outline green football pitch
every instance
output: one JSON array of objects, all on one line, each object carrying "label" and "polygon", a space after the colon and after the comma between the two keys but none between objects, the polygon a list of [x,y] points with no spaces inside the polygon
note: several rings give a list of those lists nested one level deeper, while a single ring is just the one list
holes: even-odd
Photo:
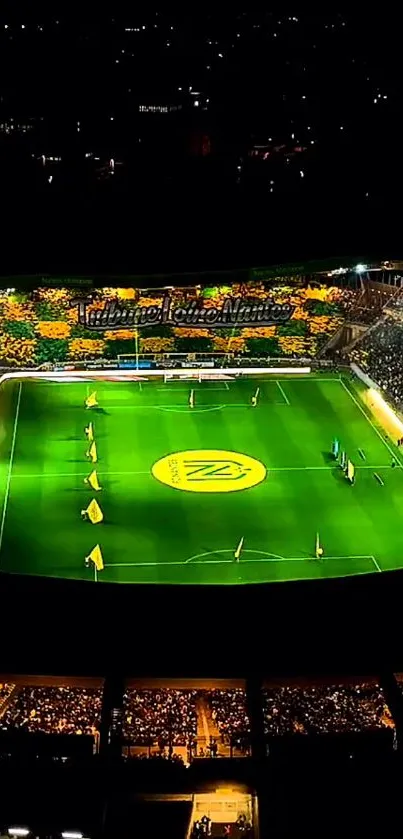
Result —
[{"label": "green football pitch", "polygon": [[[336,577],[380,572],[403,567],[403,466],[396,446],[368,413],[353,382],[324,374],[311,376],[197,382],[192,385],[185,381],[101,382],[4,381],[0,389],[0,506],[0,571],[112,583],[235,584]],[[84,481],[94,467],[86,459],[87,444],[83,430],[92,419],[98,453],[97,472],[102,491],[94,492]],[[331,456],[332,439],[337,438],[356,467],[356,482],[352,487]],[[95,525],[80,516],[95,495],[104,515],[104,521]],[[105,569],[86,568],[84,559],[98,543],[101,547]],[[91,390],[97,390],[99,408],[86,411],[84,401]],[[321,561],[314,558],[317,531],[325,553]],[[251,406],[251,398],[257,386],[261,387],[258,406]],[[194,408],[187,404],[191,385],[195,395]],[[238,561],[234,555],[242,538],[243,544]]]}]

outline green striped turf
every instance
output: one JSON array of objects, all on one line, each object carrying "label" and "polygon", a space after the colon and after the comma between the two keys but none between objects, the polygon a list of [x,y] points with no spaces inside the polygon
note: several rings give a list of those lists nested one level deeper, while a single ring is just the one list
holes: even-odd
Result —
[{"label": "green striped turf", "polygon": [[[98,576],[99,582],[150,583],[233,584],[331,577],[378,572],[403,566],[403,468],[390,469],[392,454],[398,457],[398,451],[368,419],[351,382],[344,385],[335,377],[289,377],[270,379],[231,381],[228,391],[222,383],[195,383],[196,408],[188,408],[189,385],[183,382],[107,383],[96,384],[101,411],[93,415],[99,456],[98,473],[103,490],[98,496],[106,521],[97,527],[81,521],[80,512],[94,495],[82,481],[90,469],[85,458],[84,426],[90,417],[83,404],[89,387],[85,383],[7,382],[0,389],[0,433],[1,571],[94,581],[94,569],[85,569],[84,558],[99,541],[106,567]],[[168,453],[192,449],[215,449],[243,452],[264,462],[269,472],[264,483],[239,493],[201,494],[182,492],[159,483],[150,472],[153,463]],[[351,488],[328,456],[335,436],[358,468],[355,485]],[[326,554],[321,563],[313,558],[317,530]],[[240,563],[232,561],[234,551],[242,535],[245,541]],[[259,383],[260,403],[254,410],[249,401]],[[382,476],[384,487],[374,478],[374,470]],[[357,450],[365,451],[365,462]]]}]

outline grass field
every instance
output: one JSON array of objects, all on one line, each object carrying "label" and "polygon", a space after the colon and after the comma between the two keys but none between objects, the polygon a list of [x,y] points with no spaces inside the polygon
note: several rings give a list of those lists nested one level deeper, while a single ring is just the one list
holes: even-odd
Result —
[{"label": "grass field", "polygon": [[[234,584],[333,577],[372,573],[403,567],[403,468],[397,447],[374,422],[350,381],[324,376],[194,383],[195,408],[188,407],[189,382],[112,383],[5,381],[0,390],[1,425],[0,430],[0,571],[122,583]],[[96,496],[106,518],[98,526],[81,520],[80,512],[96,494],[83,482],[92,468],[86,459],[85,424],[93,419],[99,458],[97,469],[102,489]],[[329,453],[336,436],[357,468],[355,485],[351,487]],[[106,567],[99,573],[84,566],[84,558],[99,542]],[[88,392],[96,387],[100,409],[85,411],[84,402]],[[324,559],[314,559],[316,531],[324,548]],[[260,387],[260,403],[254,409],[249,401],[258,383]],[[241,538],[245,538],[239,562],[234,560],[234,552]],[[391,468],[392,456],[398,460],[397,468]]]}]

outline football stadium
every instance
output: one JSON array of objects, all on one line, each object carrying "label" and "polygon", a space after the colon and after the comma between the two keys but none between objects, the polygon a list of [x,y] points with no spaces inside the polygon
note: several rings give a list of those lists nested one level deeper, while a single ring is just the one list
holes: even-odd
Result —
[{"label": "football stadium", "polygon": [[399,790],[391,789],[400,771],[403,718],[403,687],[401,643],[403,478],[403,263],[360,258],[186,276],[96,277],[7,277],[0,283],[0,577],[3,636],[0,677],[0,836],[23,838],[81,839],[98,836],[231,837],[238,839],[294,834],[306,825],[312,835],[321,835],[331,811],[335,837],[344,831],[354,806],[386,835],[401,813]]},{"label": "football stadium", "polygon": [[131,278],[106,286],[91,278],[62,281],[22,278],[2,291],[0,350],[1,378],[0,568],[2,573],[103,583],[234,586],[376,575],[403,567],[400,527],[403,505],[402,454],[403,424],[399,415],[398,385],[384,386],[385,372],[371,378],[371,364],[377,364],[375,341],[400,337],[401,283],[398,263],[338,266],[311,263],[304,268],[255,269],[246,276],[208,276],[175,278],[178,284],[144,289]]}]

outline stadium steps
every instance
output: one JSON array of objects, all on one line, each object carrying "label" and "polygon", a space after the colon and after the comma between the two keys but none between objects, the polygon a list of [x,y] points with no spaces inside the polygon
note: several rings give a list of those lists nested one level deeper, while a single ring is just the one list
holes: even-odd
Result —
[{"label": "stadium steps", "polygon": [[218,742],[220,737],[218,729],[211,716],[211,711],[209,705],[204,699],[200,699],[196,704],[197,724],[197,740],[198,754],[201,748],[203,748],[204,753],[208,755],[209,753],[207,748],[212,737]]},{"label": "stadium steps", "polygon": [[8,707],[11,701],[15,696],[18,692],[19,688],[16,684],[13,684],[10,693],[5,697],[3,699],[0,705],[0,719],[1,719]]}]

